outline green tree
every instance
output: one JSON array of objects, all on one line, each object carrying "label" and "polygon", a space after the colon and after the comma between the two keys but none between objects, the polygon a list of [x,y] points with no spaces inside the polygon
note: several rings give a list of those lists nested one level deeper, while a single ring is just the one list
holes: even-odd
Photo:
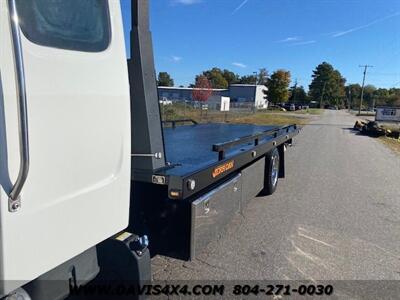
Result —
[{"label": "green tree", "polygon": [[389,92],[391,95],[395,95],[400,96],[400,88],[391,88],[390,90],[389,88]]},{"label": "green tree", "polygon": [[289,87],[291,80],[291,76],[290,72],[282,69],[278,69],[280,70],[275,71],[268,80],[266,85],[268,90],[266,92],[267,97],[270,102],[274,103],[287,102],[289,97]]},{"label": "green tree", "polygon": [[[213,88],[219,88],[223,89],[227,88],[232,84],[254,84],[256,83],[262,85],[266,84],[268,77],[268,71],[264,68],[260,69],[257,75],[246,75],[242,77],[235,73],[227,69],[222,70],[215,67],[211,69],[203,72],[195,78],[195,82],[199,76],[205,76],[211,83]],[[195,84],[190,84],[191,87],[195,86]]]},{"label": "green tree", "polygon": [[228,82],[223,75],[223,71],[221,69],[217,68],[213,68],[213,69],[205,71],[201,74],[197,76],[196,77],[196,83],[200,76],[204,76],[208,79],[211,84],[212,88],[217,89],[224,89],[228,88],[229,84]]},{"label": "green tree", "polygon": [[388,99],[386,103],[386,105],[391,106],[400,106],[400,95],[398,94],[391,94]]},{"label": "green tree", "polygon": [[347,100],[347,104],[348,104],[353,108],[358,107],[361,95],[361,86],[358,84],[350,84],[345,87],[345,93]]},{"label": "green tree", "polygon": [[257,81],[258,83],[258,78],[254,75],[246,75],[241,77],[239,83],[242,84],[250,84],[254,85],[256,82]]},{"label": "green tree", "polygon": [[374,95],[375,105],[378,106],[382,105],[386,105],[387,102],[390,96],[390,93],[388,89],[383,88],[379,88],[374,91]]},{"label": "green tree", "polygon": [[257,75],[245,75],[241,77],[240,78],[238,83],[243,84],[251,84],[253,85],[257,83],[259,85],[266,85],[268,80],[268,72],[266,68],[261,68],[257,73]]},{"label": "green tree", "polygon": [[289,102],[294,103],[308,103],[309,101],[309,99],[307,94],[303,86],[297,86],[297,84],[296,84],[290,88],[289,93]]},{"label": "green tree", "polygon": [[174,86],[174,81],[171,77],[169,73],[165,72],[161,72],[158,74],[158,78],[157,82],[158,86],[163,86],[170,87]]},{"label": "green tree", "polygon": [[364,103],[365,105],[370,107],[371,108],[375,106],[375,93],[377,89],[375,86],[371,85],[366,85],[364,88]]},{"label": "green tree", "polygon": [[390,91],[388,89],[384,88],[380,88],[376,89],[374,93],[376,97],[382,98],[386,98],[390,95]]},{"label": "green tree", "polygon": [[342,76],[339,71],[334,69],[332,65],[326,62],[319,64],[313,72],[312,81],[309,87],[309,94],[313,101],[319,101],[321,106],[325,104],[336,105],[341,106],[345,97],[345,86],[346,80]]},{"label": "green tree", "polygon": [[390,89],[389,90],[389,94],[385,102],[385,105],[392,106],[400,106],[400,89],[396,88],[392,88]]},{"label": "green tree", "polygon": [[228,85],[234,84],[239,82],[240,80],[240,79],[239,75],[233,72],[226,69],[224,69],[222,73],[222,75],[228,83]]},{"label": "green tree", "polygon": [[[373,106],[391,106],[400,104],[400,89],[393,88],[391,89],[381,88],[377,88],[372,85],[366,85],[364,89],[364,105],[372,107]],[[351,90],[351,105],[353,108],[359,106],[361,94],[361,86],[358,84],[351,84],[346,87],[346,97],[349,98]]]}]

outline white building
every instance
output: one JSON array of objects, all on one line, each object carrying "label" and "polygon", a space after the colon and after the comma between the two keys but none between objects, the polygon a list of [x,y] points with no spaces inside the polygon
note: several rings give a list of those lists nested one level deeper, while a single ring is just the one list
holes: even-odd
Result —
[{"label": "white building", "polygon": [[247,102],[251,102],[255,103],[255,107],[259,109],[264,109],[268,108],[268,102],[265,93],[267,89],[265,85],[261,85],[241,84],[232,84],[229,88],[229,94],[232,102],[240,102],[238,103]]},{"label": "white building", "polygon": [[[209,98],[210,104],[220,101],[214,97],[229,97],[230,99],[231,106],[235,106],[235,104],[247,103],[249,104],[253,103],[257,109],[263,109],[268,108],[268,101],[265,94],[267,88],[263,85],[239,84],[231,84],[228,89],[213,89],[213,96]],[[176,87],[159,87],[158,90],[160,99],[167,99],[173,101],[193,101],[192,95],[194,88]]]}]

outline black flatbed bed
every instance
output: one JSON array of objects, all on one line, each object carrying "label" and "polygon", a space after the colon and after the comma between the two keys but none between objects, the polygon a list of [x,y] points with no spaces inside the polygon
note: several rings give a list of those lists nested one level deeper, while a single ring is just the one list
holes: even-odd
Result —
[{"label": "black flatbed bed", "polygon": [[[163,129],[166,159],[170,166],[154,173],[155,175],[167,177],[170,198],[176,198],[183,199],[188,197],[220,180],[225,176],[249,164],[258,159],[275,147],[290,141],[292,137],[298,133],[297,125],[279,126],[265,126],[241,124],[226,124],[214,123],[212,124],[200,124]],[[228,163],[229,169],[214,178],[215,169]],[[190,191],[187,186],[188,179],[196,180],[196,191]]]},{"label": "black flatbed bed", "polygon": [[[253,135],[260,132],[276,128],[276,126],[262,126],[242,124],[198,124],[200,125],[183,126],[179,126],[175,128],[164,128],[164,137],[166,157],[167,162],[174,164],[178,164],[178,166],[168,171],[169,174],[178,175],[183,176],[195,172],[218,162],[218,153],[213,151],[212,146],[215,144],[227,142],[246,136]],[[244,143],[238,147],[230,149],[227,154],[227,158],[232,155],[240,148],[245,148],[250,143]]]}]

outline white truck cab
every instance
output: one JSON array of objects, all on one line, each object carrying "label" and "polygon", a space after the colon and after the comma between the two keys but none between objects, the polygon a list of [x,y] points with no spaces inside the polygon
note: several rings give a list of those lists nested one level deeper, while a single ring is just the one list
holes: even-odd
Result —
[{"label": "white truck cab", "polygon": [[5,0],[0,2],[0,295],[4,295],[85,251],[127,227],[130,196],[131,160],[130,95],[120,3],[116,1]]}]

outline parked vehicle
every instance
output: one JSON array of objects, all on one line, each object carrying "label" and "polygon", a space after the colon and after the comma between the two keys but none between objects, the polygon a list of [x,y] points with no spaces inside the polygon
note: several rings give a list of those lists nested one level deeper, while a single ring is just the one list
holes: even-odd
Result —
[{"label": "parked vehicle", "polygon": [[168,98],[164,97],[158,102],[162,105],[172,105],[172,101],[167,99]]},{"label": "parked vehicle", "polygon": [[324,107],[325,109],[334,110],[338,110],[338,107],[333,105],[326,104]]},{"label": "parked vehicle", "polygon": [[280,105],[282,106],[280,107],[282,107],[288,111],[295,111],[296,109],[296,105],[292,103],[284,103]]},{"label": "parked vehicle", "polygon": [[259,194],[269,195],[275,192],[279,179],[285,176],[285,151],[299,131],[298,126],[267,126],[220,124],[200,124],[163,128],[161,122],[149,21],[147,0],[132,0],[131,58],[127,67],[121,10],[119,1],[67,1],[36,0],[26,1],[9,0],[0,2],[0,223],[0,296],[11,295],[17,299],[63,299],[73,291],[90,283],[121,280],[132,284],[150,280],[150,253],[188,260],[198,255],[210,241],[222,233],[229,220],[242,209],[247,200]]}]

